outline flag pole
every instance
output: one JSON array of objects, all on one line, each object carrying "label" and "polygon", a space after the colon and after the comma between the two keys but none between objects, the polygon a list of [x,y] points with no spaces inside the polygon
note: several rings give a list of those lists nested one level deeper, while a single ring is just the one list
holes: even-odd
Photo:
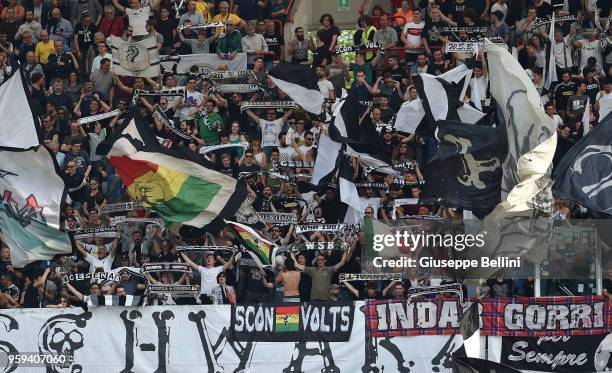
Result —
[{"label": "flag pole", "polygon": [[540,297],[541,295],[541,272],[540,263],[534,263],[534,297]]}]

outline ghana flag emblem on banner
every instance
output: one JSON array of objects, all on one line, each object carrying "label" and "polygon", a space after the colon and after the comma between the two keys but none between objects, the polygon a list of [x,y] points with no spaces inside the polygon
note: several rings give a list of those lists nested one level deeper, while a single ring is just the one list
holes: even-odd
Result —
[{"label": "ghana flag emblem on banner", "polygon": [[225,222],[230,226],[244,250],[249,253],[256,263],[262,268],[272,266],[275,254],[277,248],[275,244],[263,238],[253,229],[246,225],[226,220]]},{"label": "ghana flag emblem on banner", "polygon": [[276,307],[275,324],[275,328],[276,332],[295,332],[299,331],[300,320],[299,316],[300,306],[290,306],[286,307]]},{"label": "ghana flag emblem on banner", "polygon": [[123,182],[131,199],[142,203],[145,208],[149,208],[156,212],[168,223],[176,223],[201,228],[211,223],[216,219],[230,218],[237,212],[246,198],[246,190],[243,182],[238,182],[233,178],[212,170],[204,159],[185,149],[169,149],[162,147],[147,126],[143,125],[139,114],[135,114],[133,118],[126,118],[127,125],[119,136],[106,143],[98,153],[103,153],[108,149],[105,154]]}]

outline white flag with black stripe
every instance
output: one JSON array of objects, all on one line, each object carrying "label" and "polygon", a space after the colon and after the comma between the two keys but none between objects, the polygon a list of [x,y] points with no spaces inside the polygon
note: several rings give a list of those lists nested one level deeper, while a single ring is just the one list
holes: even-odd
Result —
[{"label": "white flag with black stripe", "polygon": [[321,115],[324,99],[319,90],[318,85],[318,80],[312,68],[305,65],[297,64],[282,63],[277,65],[269,71],[269,77],[279,89],[286,93],[293,100],[305,110],[316,115]]},{"label": "white flag with black stripe", "polygon": [[123,76],[142,77],[154,78],[159,76],[160,72],[159,58],[156,38],[150,37],[138,42],[128,42],[116,36],[111,36],[111,45],[113,60],[113,69],[115,74]]}]

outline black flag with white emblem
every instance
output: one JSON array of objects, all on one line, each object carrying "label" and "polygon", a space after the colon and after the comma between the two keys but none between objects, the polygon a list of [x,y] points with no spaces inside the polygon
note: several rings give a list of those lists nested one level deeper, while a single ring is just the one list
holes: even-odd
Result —
[{"label": "black flag with white emblem", "polygon": [[483,216],[490,212],[500,201],[501,182],[502,172],[501,165],[506,153],[506,144],[503,132],[495,128],[468,124],[452,121],[438,121],[438,129],[436,133],[440,143],[436,154],[425,169],[424,177],[426,182],[422,198],[443,198],[447,205],[474,211]]},{"label": "black flag with white emblem", "polygon": [[612,112],[596,127],[569,150],[561,160],[553,175],[554,182],[553,189],[554,193],[561,198],[574,201],[588,208],[605,213],[612,213]]}]

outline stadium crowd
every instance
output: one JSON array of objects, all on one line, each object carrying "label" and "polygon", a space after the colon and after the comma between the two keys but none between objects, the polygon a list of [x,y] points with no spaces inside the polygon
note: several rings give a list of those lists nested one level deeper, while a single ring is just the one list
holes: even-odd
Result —
[{"label": "stadium crowd", "polygon": [[[546,113],[556,121],[559,138],[554,164],[582,137],[583,113],[590,104],[590,126],[597,126],[600,98],[612,96],[612,44],[610,40],[609,1],[541,0],[390,1],[388,14],[379,6],[357,20],[354,45],[382,44],[385,49],[360,49],[351,63],[347,54],[335,53],[341,34],[331,14],[320,15],[321,28],[312,33],[292,23],[290,0],[230,1],[189,0],[177,11],[177,2],[150,0],[77,0],[4,0],[0,6],[0,80],[5,80],[14,70],[22,69],[31,93],[33,110],[40,117],[45,145],[53,152],[62,171],[72,204],[64,210],[67,231],[108,226],[115,213],[102,213],[107,204],[130,201],[125,187],[105,157],[96,154],[97,146],[121,127],[128,109],[141,110],[153,130],[169,147],[185,147],[195,152],[208,145],[248,143],[248,148],[226,148],[205,154],[223,174],[247,180],[249,200],[258,213],[294,213],[299,224],[343,223],[346,205],[338,200],[338,188],[333,184],[321,191],[299,190],[309,181],[317,151],[318,137],[327,125],[300,109],[239,110],[242,102],[286,100],[265,72],[280,62],[309,65],[315,70],[322,96],[332,99],[341,96],[343,88],[358,90],[361,100],[374,102],[360,117],[361,124],[377,126],[386,154],[401,173],[400,178],[355,170],[353,181],[374,183],[380,187],[359,187],[364,213],[391,225],[395,198],[418,198],[428,185],[422,175],[436,145],[434,139],[388,129],[403,102],[419,98],[411,78],[420,73],[439,75],[473,57],[471,53],[445,53],[444,44],[449,41],[481,40],[486,35],[506,44],[514,53],[541,94]],[[181,245],[234,245],[237,241],[228,229],[179,237],[167,229],[136,222],[121,223],[118,238],[75,240],[74,254],[20,268],[13,268],[9,246],[0,249],[0,307],[66,307],[79,304],[89,294],[143,295],[148,283],[201,285],[198,303],[266,302],[353,299],[403,298],[409,288],[455,282],[447,274],[438,272],[401,281],[339,282],[338,273],[360,273],[365,237],[359,220],[340,231],[295,233],[295,224],[266,224],[260,234],[279,246],[308,242],[347,242],[348,250],[305,251],[277,257],[273,271],[237,264],[232,253],[187,254],[176,250]],[[260,85],[261,93],[213,93],[210,88],[220,83],[201,74],[181,74],[164,69],[157,79],[115,75],[110,35],[132,42],[154,37],[161,56],[214,53],[228,62],[241,52],[248,52],[248,67],[254,74],[233,81]],[[148,262],[186,262],[193,270],[192,274],[163,273],[142,278],[129,271],[121,272],[120,281],[83,281],[63,284],[61,277],[67,273],[108,272],[120,267],[139,267]],[[490,100],[486,55],[480,52],[464,101],[482,107],[490,126],[496,122],[495,109]],[[554,57],[559,81],[545,90],[543,71],[547,62],[548,26],[530,27],[539,18],[550,18],[554,10],[557,16],[578,15],[580,20],[556,24]],[[500,276],[481,285],[490,296],[533,295],[533,280],[514,280]],[[399,205],[396,216],[437,216],[461,225],[463,211],[434,204]],[[555,216],[560,222],[584,213],[577,204],[557,199]],[[186,96],[133,97],[135,90],[165,91],[185,88]],[[119,115],[79,125],[78,119],[119,109]],[[445,27],[485,27],[483,33],[440,32]],[[190,304],[194,298],[174,298],[169,294],[156,300],[164,304]],[[164,125],[154,113],[156,103],[175,124],[174,130]],[[155,213],[135,208],[127,217],[155,217]],[[225,26],[193,30],[190,26],[223,21]],[[291,40],[284,40],[285,28],[292,30]],[[220,63],[217,70],[226,70],[228,65]],[[280,165],[277,161],[302,162]]]}]

